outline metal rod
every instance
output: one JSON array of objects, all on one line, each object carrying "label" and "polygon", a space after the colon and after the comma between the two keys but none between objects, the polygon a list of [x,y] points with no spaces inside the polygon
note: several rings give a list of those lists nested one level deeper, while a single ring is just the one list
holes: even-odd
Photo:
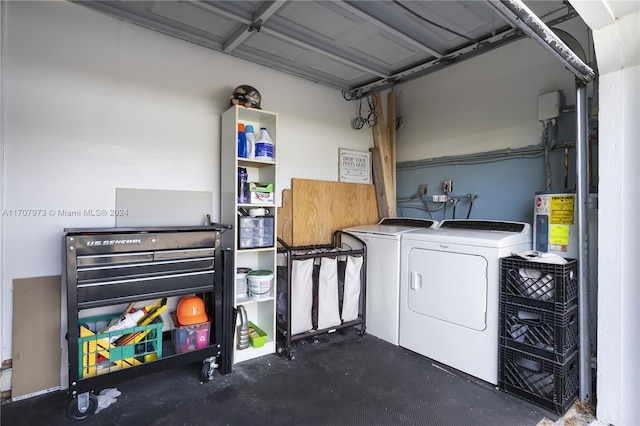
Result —
[{"label": "metal rod", "polygon": [[576,163],[577,179],[576,186],[578,210],[578,233],[579,237],[578,252],[579,314],[579,351],[580,399],[584,402],[589,402],[591,395],[591,355],[589,317],[590,319],[589,304],[589,278],[588,271],[589,267],[588,248],[588,207],[587,154],[588,150],[587,125],[587,105],[586,84],[576,78]]},{"label": "metal rod", "polygon": [[506,19],[514,24],[530,37],[538,42],[564,64],[567,69],[583,82],[587,83],[595,78],[595,72],[578,57],[557,35],[520,0],[487,0]]}]

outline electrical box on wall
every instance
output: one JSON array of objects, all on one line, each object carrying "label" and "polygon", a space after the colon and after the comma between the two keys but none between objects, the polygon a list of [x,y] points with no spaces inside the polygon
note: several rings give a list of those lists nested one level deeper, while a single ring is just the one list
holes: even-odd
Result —
[{"label": "electrical box on wall", "polygon": [[560,104],[560,91],[555,91],[546,94],[540,95],[538,99],[538,112],[539,120],[543,121],[555,118],[559,116]]}]

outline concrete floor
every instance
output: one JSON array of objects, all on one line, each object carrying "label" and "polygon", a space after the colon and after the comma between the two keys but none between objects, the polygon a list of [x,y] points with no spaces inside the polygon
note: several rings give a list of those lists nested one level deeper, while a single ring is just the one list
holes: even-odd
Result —
[{"label": "concrete floor", "polygon": [[[121,393],[113,404],[89,418],[77,423],[85,426],[196,425],[340,425],[395,425],[474,426],[480,425],[507,426],[548,426],[559,420],[560,416],[502,391],[491,385],[468,376],[405,349],[395,346],[369,335],[359,336],[350,331],[343,336],[338,333],[322,336],[313,342],[303,341],[296,343],[293,360],[274,354],[235,365],[231,373],[223,376],[216,374],[214,380],[205,384],[200,383],[200,364],[194,364],[136,378],[115,385]],[[65,413],[69,402],[65,392],[58,392],[21,401],[5,403],[0,410],[1,424],[15,426],[54,426],[71,424]]]}]

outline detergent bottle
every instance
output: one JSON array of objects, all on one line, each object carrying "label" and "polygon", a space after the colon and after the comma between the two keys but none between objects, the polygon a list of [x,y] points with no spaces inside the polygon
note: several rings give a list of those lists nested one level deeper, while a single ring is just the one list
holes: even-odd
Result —
[{"label": "detergent bottle", "polygon": [[255,159],[265,160],[269,161],[273,161],[274,157],[273,154],[273,142],[265,127],[262,127],[256,140],[255,145]]},{"label": "detergent bottle", "polygon": [[254,132],[254,129],[252,125],[246,125],[245,128],[246,141],[247,151],[247,158],[251,159],[255,158],[255,150],[256,136]]},{"label": "detergent bottle", "polygon": [[[128,328],[136,327],[138,325],[138,321],[147,313],[146,307],[132,312],[127,313],[115,323],[111,324],[105,329],[100,333],[108,333]],[[118,334],[109,338],[110,342],[112,343],[120,337]]]},{"label": "detergent bottle", "polygon": [[238,148],[238,157],[247,158],[248,156],[247,144],[245,128],[245,124],[241,123],[238,123],[238,142],[237,140]]}]

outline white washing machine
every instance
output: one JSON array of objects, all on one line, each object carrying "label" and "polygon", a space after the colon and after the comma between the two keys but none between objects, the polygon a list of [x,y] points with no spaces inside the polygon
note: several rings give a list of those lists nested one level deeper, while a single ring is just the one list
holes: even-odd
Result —
[{"label": "white washing machine", "polygon": [[508,256],[515,252],[524,252],[532,249],[532,231],[528,223],[476,220],[443,220],[436,229],[424,231],[417,230],[404,234],[402,239],[401,258],[400,346],[404,347],[439,362],[496,385],[498,379],[499,292],[499,258]]},{"label": "white washing machine", "polygon": [[398,346],[399,342],[400,260],[400,247],[402,235],[413,230],[433,228],[437,225],[436,221],[424,219],[398,218],[384,218],[378,224],[357,226],[344,230],[365,241],[367,250],[366,313],[366,332]]}]

